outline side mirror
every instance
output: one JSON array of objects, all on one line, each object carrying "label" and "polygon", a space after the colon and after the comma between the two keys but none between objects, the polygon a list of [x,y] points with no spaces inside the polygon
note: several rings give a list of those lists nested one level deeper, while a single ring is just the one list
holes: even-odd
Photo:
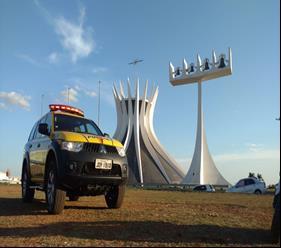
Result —
[{"label": "side mirror", "polygon": [[38,129],[39,133],[45,135],[49,135],[48,126],[48,124],[46,123],[40,123]]},{"label": "side mirror", "polygon": [[110,138],[110,135],[106,133],[104,133],[104,137],[109,138]]}]

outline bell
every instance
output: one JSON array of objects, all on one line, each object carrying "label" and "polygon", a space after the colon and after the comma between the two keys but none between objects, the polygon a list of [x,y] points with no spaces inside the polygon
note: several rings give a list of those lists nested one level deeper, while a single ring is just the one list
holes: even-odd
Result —
[{"label": "bell", "polygon": [[210,69],[209,64],[209,60],[207,57],[204,61],[204,67],[203,71],[209,70]]},{"label": "bell", "polygon": [[226,67],[225,60],[225,55],[223,54],[221,54],[219,58],[219,64],[218,68],[222,68]]},{"label": "bell", "polygon": [[175,76],[179,76],[180,74],[180,68],[178,66],[175,71]]},{"label": "bell", "polygon": [[194,64],[192,63],[190,64],[189,73],[194,72]]}]

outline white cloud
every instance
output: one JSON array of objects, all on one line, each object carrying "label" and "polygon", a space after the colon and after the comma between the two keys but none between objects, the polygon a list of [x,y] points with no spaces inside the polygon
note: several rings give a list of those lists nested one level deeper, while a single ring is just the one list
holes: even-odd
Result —
[{"label": "white cloud", "polygon": [[34,3],[50,25],[54,26],[55,31],[58,35],[63,48],[70,54],[72,63],[76,63],[77,59],[88,57],[96,48],[94,40],[92,36],[93,35],[93,31],[92,27],[84,27],[84,22],[86,14],[86,10],[85,7],[80,7],[78,21],[76,22],[70,20],[66,20],[63,16],[57,17],[53,17],[46,8],[42,5],[41,1],[37,0],[33,0]]},{"label": "white cloud", "polygon": [[81,86],[77,85],[75,85],[74,88],[75,89],[78,91],[82,90],[81,89]]},{"label": "white cloud", "polygon": [[85,90],[84,93],[89,96],[92,97],[96,97],[97,95],[95,91],[89,91]]},{"label": "white cloud", "polygon": [[28,96],[24,96],[19,93],[13,91],[11,92],[0,92],[0,99],[1,99],[5,102],[1,104],[2,109],[3,108],[6,108],[7,105],[15,105],[20,107],[26,110],[30,110],[30,105],[29,101],[30,97]]},{"label": "white cloud", "polygon": [[21,59],[31,64],[36,66],[40,66],[41,64],[39,62],[29,55],[25,54],[17,54],[16,56]]},{"label": "white cloud", "polygon": [[41,1],[37,0],[33,0],[34,3],[42,14],[47,21],[48,23],[52,25],[53,21],[53,17],[51,15],[47,10],[42,4]]},{"label": "white cloud", "polygon": [[108,69],[104,67],[96,67],[92,69],[92,71],[94,74],[106,72]]},{"label": "white cloud", "polygon": [[213,156],[216,161],[220,161],[225,162],[225,161],[242,160],[257,160],[276,159],[280,158],[280,151],[278,150],[264,150],[260,152],[258,152],[258,153],[254,151],[255,152],[237,153],[227,154]]},{"label": "white cloud", "polygon": [[[266,150],[264,149],[258,152],[254,151],[249,151],[241,153],[232,153],[217,155],[213,155],[214,162],[219,170],[226,179],[233,183],[242,178],[247,176],[249,172],[261,173],[268,184],[271,184],[276,182],[278,178],[280,167],[280,150]],[[191,158],[179,158],[175,160],[180,164],[180,165],[186,174],[191,163]]]},{"label": "white cloud", "polygon": [[61,93],[62,97],[63,95],[63,100],[66,102],[68,102],[69,99],[69,102],[78,102],[78,91],[73,88],[68,88],[64,90]]},{"label": "white cloud", "polygon": [[6,107],[5,103],[1,102],[0,103],[0,109],[6,109]]},{"label": "white cloud", "polygon": [[77,91],[87,96],[92,97],[96,97],[97,95],[98,94],[94,91],[85,86],[82,82],[81,84],[81,80],[76,80],[78,84],[76,84],[73,88]]},{"label": "white cloud", "polygon": [[[83,79],[79,78],[73,78],[69,80],[69,84],[64,86],[66,88],[59,93],[63,97],[58,97],[57,100],[58,101],[68,102],[68,90],[67,90],[69,87],[69,96],[70,102],[77,102],[84,99],[85,97],[96,98],[98,95],[97,90],[93,89],[98,87],[98,85],[94,85],[97,87],[88,87],[92,84],[90,83],[85,84]],[[106,82],[102,82],[100,92],[101,90],[101,101],[103,101],[107,103],[114,108],[115,107],[115,103],[112,94],[111,84]]]},{"label": "white cloud", "polygon": [[244,144],[247,146],[250,152],[259,152],[264,149],[264,146],[261,144],[249,143]]},{"label": "white cloud", "polygon": [[67,20],[62,16],[54,20],[55,29],[56,33],[60,36],[60,40],[63,47],[66,50],[70,53],[72,62],[75,63],[79,58],[83,58],[89,56],[96,46],[92,37],[92,29],[88,27],[86,29],[83,27],[85,15],[85,9],[84,7],[80,9],[79,21],[77,24]]},{"label": "white cloud", "polygon": [[59,54],[55,52],[51,53],[48,57],[48,62],[52,64],[57,64],[59,61]]},{"label": "white cloud", "polygon": [[258,152],[254,151],[249,151],[241,154],[237,153],[220,155],[214,156],[214,160],[217,166],[226,179],[233,183],[242,178],[247,177],[249,172],[261,173],[267,184],[273,184],[277,182],[279,177],[280,165],[280,150],[274,150],[264,149]]}]

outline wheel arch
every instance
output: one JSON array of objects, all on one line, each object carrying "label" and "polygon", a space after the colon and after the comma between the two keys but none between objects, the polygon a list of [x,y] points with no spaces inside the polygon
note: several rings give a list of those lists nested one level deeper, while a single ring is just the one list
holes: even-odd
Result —
[{"label": "wheel arch", "polygon": [[27,171],[27,172],[29,175],[30,177],[30,166],[29,162],[30,162],[28,154],[26,153],[24,156],[22,164],[21,177],[22,178],[24,168],[26,167]]},{"label": "wheel arch", "polygon": [[45,167],[44,176],[44,177],[46,183],[47,173],[47,172],[49,168],[48,165],[49,167],[49,161],[54,160],[55,160],[56,168],[55,168],[57,171],[58,167],[58,162],[56,153],[54,149],[50,149],[48,152],[46,159]]},{"label": "wheel arch", "polygon": [[257,193],[262,194],[262,190],[260,189],[255,189],[254,193]]}]

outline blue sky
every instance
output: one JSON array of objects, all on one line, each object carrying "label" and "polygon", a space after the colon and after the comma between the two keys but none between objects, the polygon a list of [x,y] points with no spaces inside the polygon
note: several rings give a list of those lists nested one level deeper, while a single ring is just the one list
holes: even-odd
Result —
[{"label": "blue sky", "polygon": [[[125,1],[44,1],[40,0],[28,1],[0,0],[0,7],[0,148],[0,171],[5,171],[9,167],[13,175],[20,175],[23,148],[31,128],[41,114],[41,97],[43,93],[44,113],[48,111],[48,104],[56,102],[66,103],[67,88],[70,88],[70,96],[71,104],[84,110],[87,117],[97,121],[97,97],[98,81],[101,80],[101,127],[103,131],[113,135],[116,127],[116,115],[112,91],[113,82],[121,80],[140,78],[142,92],[145,80],[149,80],[149,85],[159,85],[159,94],[154,117],[154,125],[158,138],[166,149],[182,165],[184,172],[188,170],[194,150],[197,114],[197,84],[174,87],[168,81],[168,65],[170,60],[174,65],[180,65],[184,57],[190,62],[195,60],[197,52],[203,58],[210,57],[213,47],[218,54],[227,52],[229,46],[233,50],[233,75],[203,83],[203,101],[205,126],[209,148],[217,166],[225,178],[233,184],[242,177],[247,176],[249,171],[262,174],[267,183],[276,183],[279,177],[280,165],[280,122],[275,120],[280,114],[280,2],[276,0],[239,0],[187,1],[183,0]],[[145,60],[136,66],[127,65],[136,57]]]}]

